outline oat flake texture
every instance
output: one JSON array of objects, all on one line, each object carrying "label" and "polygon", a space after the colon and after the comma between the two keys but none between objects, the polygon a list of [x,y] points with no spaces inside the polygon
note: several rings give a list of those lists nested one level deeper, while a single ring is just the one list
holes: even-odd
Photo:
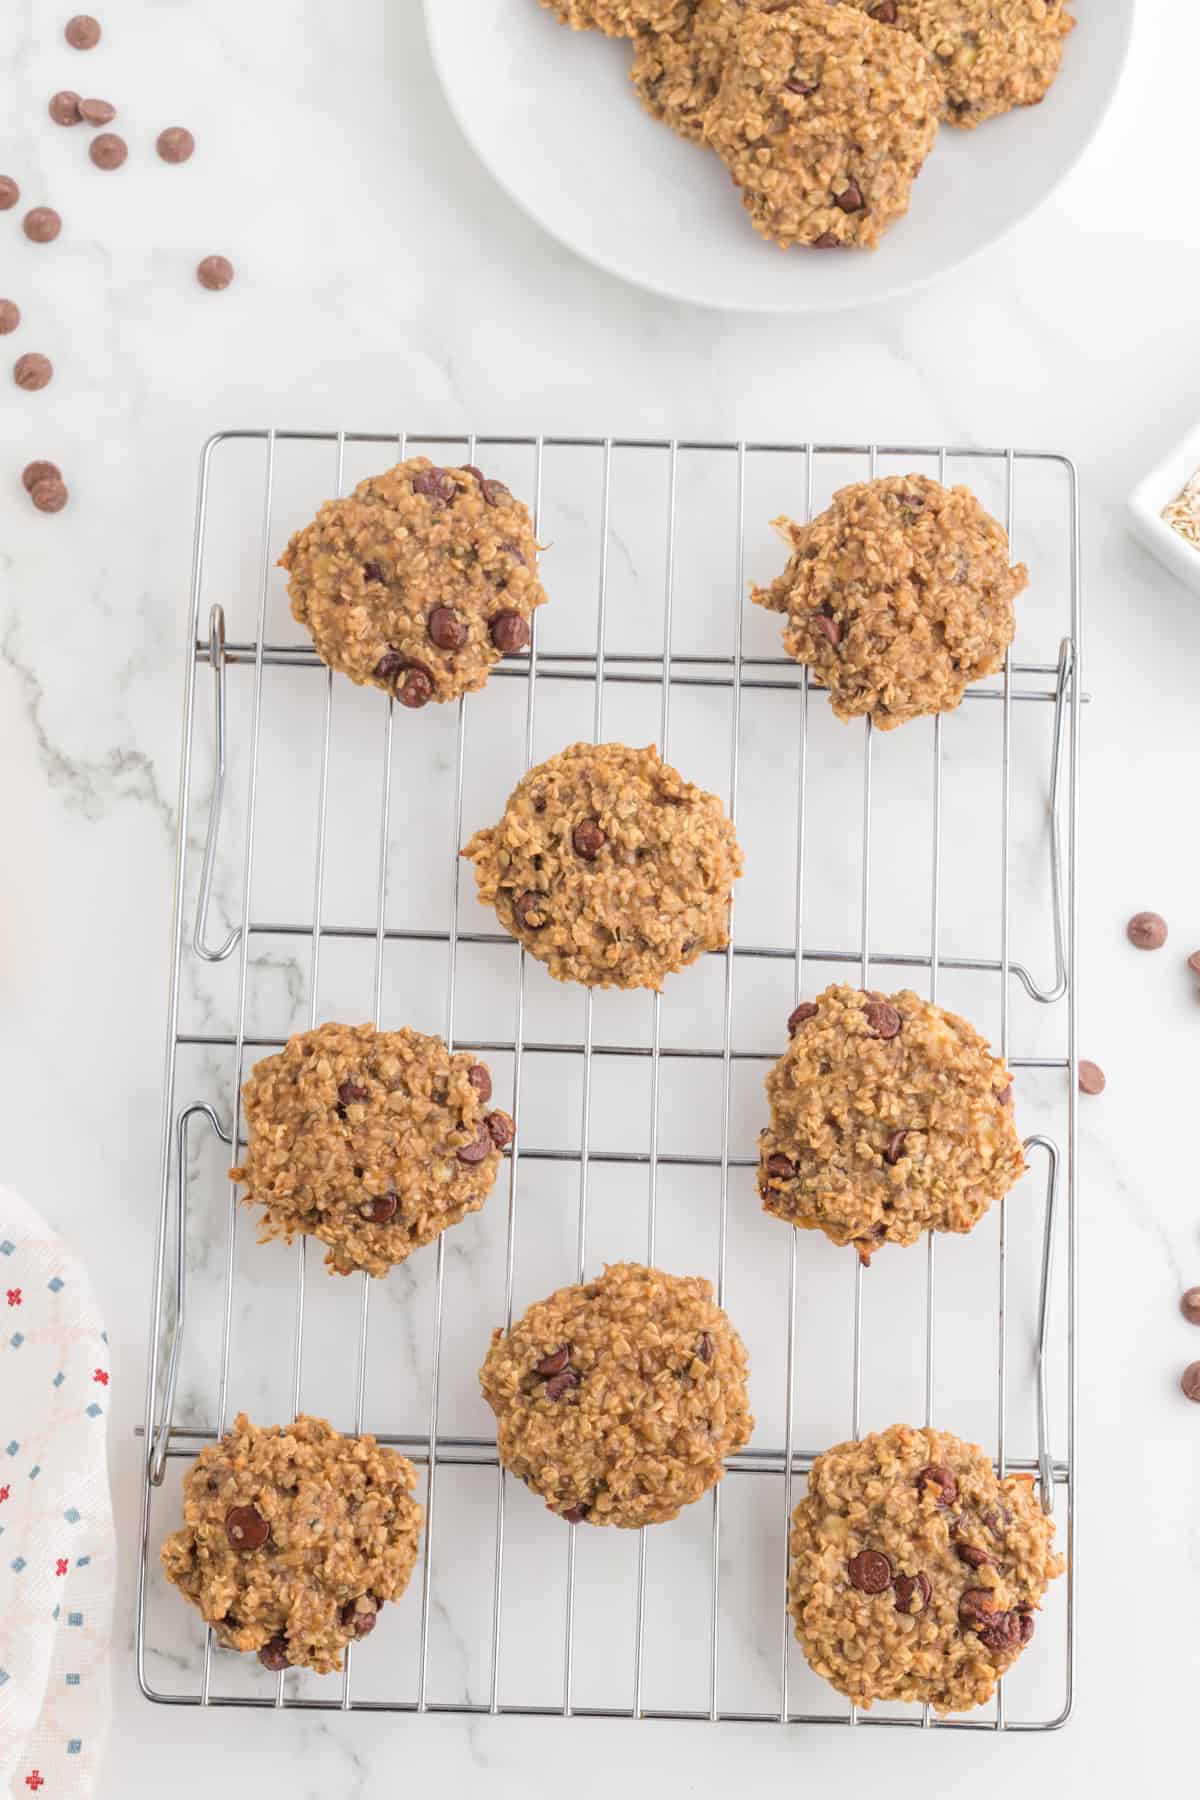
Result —
[{"label": "oat flake texture", "polygon": [[[1068,0],[887,0],[887,10],[895,13],[895,26],[916,38],[931,54],[945,89],[945,118],[954,125],[969,128],[1015,107],[1037,104],[1044,98],[1059,71],[1065,38],[1076,22],[1067,9]],[[879,17],[881,10],[880,0],[847,0],[850,5]]]},{"label": "oat flake texture", "polygon": [[563,23],[576,30],[596,29],[612,37],[632,37],[642,30],[664,30],[681,23],[693,0],[540,0],[540,4],[554,12]]}]

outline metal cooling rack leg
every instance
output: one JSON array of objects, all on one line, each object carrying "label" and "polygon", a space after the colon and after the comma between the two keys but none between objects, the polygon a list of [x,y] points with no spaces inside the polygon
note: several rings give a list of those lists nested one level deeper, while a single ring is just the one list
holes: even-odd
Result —
[{"label": "metal cooling rack leg", "polygon": [[1050,1449],[1048,1378],[1050,1308],[1053,1268],[1053,1258],[1059,1182],[1059,1149],[1052,1139],[1040,1134],[1025,1139],[1025,1150],[1039,1149],[1045,1152],[1047,1160],[1046,1194],[1036,1341],[1038,1455],[1040,1496],[1043,1509],[1049,1515],[1054,1509],[1053,1461]]},{"label": "metal cooling rack leg", "polygon": [[241,934],[240,927],[234,927],[221,947],[209,947],[206,941],[207,928],[224,795],[227,761],[226,661],[225,656],[226,635],[224,609],[218,602],[209,609],[209,660],[214,676],[214,775],[198,895],[193,941],[194,952],[207,963],[220,963],[234,951]]}]

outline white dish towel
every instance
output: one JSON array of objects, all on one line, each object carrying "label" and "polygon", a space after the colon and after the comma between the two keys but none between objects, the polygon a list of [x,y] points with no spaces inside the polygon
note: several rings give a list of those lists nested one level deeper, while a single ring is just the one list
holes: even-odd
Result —
[{"label": "white dish towel", "polygon": [[10,1800],[81,1800],[95,1789],[109,1724],[111,1626],[116,1555],[106,1458],[106,1435],[111,1379],[106,1335],[86,1273],[61,1239],[15,1194],[0,1185],[0,1793]]}]

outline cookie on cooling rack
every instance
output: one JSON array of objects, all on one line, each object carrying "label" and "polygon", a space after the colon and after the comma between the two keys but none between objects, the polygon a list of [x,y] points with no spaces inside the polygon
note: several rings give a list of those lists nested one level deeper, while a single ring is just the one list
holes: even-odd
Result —
[{"label": "cookie on cooling rack", "polygon": [[322,1674],[341,1668],[344,1649],[373,1631],[380,1606],[403,1595],[416,1560],[423,1508],[411,1497],[418,1475],[410,1461],[367,1436],[343,1437],[324,1420],[301,1414],[291,1426],[255,1427],[243,1413],[222,1439],[202,1450],[183,1479],[184,1525],[163,1543],[160,1559],[167,1578],[200,1612],[224,1647],[255,1652],[269,1670],[303,1665]]},{"label": "cookie on cooling rack", "polygon": [[1013,600],[1029,583],[1025,564],[1010,566],[1007,533],[965,486],[947,488],[925,475],[880,478],[839,489],[828,509],[808,526],[777,518],[774,526],[794,549],[786,568],[770,585],[752,590],[755,603],[785,614],[784,647],[796,661],[809,665],[828,690],[834,711],[843,721],[866,714],[878,729],[889,730],[913,718],[955,709],[969,684],[1000,669],[1015,631]]},{"label": "cookie on cooling rack", "polygon": [[500,1460],[556,1513],[570,1521],[633,1528],[669,1520],[721,1479],[723,1458],[744,1446],[753,1428],[746,1387],[747,1357],[743,1344],[703,1278],[676,1276],[636,1264],[615,1264],[588,1284],[568,1286],[531,1307],[507,1334],[498,1329],[480,1373],[483,1394],[496,1416]]},{"label": "cookie on cooling rack", "polygon": [[1065,38],[1076,23],[1067,10],[1068,0],[1010,0],[1002,7],[993,0],[847,0],[880,23],[896,26],[914,36],[932,55],[945,89],[945,119],[950,123],[967,129],[1016,107],[1036,104],[1044,98],[1059,71]]},{"label": "cookie on cooling rack", "polygon": [[632,37],[643,30],[663,30],[680,24],[694,0],[540,0],[540,4],[555,13],[561,22],[577,30],[598,30],[612,37]]},{"label": "cookie on cooling rack", "polygon": [[556,978],[600,986],[661,988],[664,976],[727,944],[731,886],[741,871],[742,855],[719,798],[690,783],[660,759],[654,747],[576,743],[530,771],[511,794],[499,824],[476,832],[461,854],[474,862],[480,901],[495,907],[498,918]]},{"label": "cookie on cooling rack", "polygon": [[747,11],[729,42],[717,95],[704,116],[704,137],[726,163],[757,231],[781,246],[872,247],[908,208],[911,187],[936,136],[944,95],[933,60],[915,38],[896,32],[847,7],[818,1],[774,11]]},{"label": "cookie on cooling rack", "polygon": [[794,1010],[788,1022],[792,1042],[765,1078],[771,1120],[760,1136],[759,1190],[765,1210],[794,1225],[822,1230],[836,1245],[854,1243],[864,1264],[883,1243],[912,1244],[928,1229],[965,1233],[1025,1172],[1024,1150],[1013,1120],[1011,1075],[971,1024],[906,990],[887,997],[836,984]]},{"label": "cookie on cooling rack", "polygon": [[1042,1511],[1029,1476],[998,1478],[984,1451],[948,1433],[897,1425],[881,1433],[838,1445],[815,1459],[805,1496],[793,1513],[790,1541],[789,1609],[798,1639],[813,1670],[864,1709],[877,1700],[928,1702],[940,1713],[966,1710],[983,1702],[1034,1635],[1035,1615],[1049,1583],[1065,1566],[1053,1550],[1054,1524]]},{"label": "cookie on cooling rack", "polygon": [[513,1138],[513,1121],[506,1113],[488,1108],[493,1086],[488,1068],[468,1053],[450,1053],[443,1039],[404,1028],[393,1032],[331,1023],[292,1037],[283,1051],[259,1061],[242,1089],[248,1139],[244,1165],[229,1172],[247,1187],[244,1203],[263,1207],[258,1241],[310,1233],[327,1245],[326,1264],[339,1275],[362,1269],[377,1277],[483,1204],[494,1183],[504,1146]]},{"label": "cookie on cooling rack", "polygon": [[537,546],[528,509],[500,481],[486,478],[475,466],[442,468],[416,456],[358,484],[352,495],[324,502],[313,522],[293,536],[279,563],[290,575],[288,588],[293,616],[309,630],[320,659],[355,682],[381,688],[412,710],[482,688],[493,665],[504,655],[524,650],[530,644],[532,613],[546,598],[537,576]]}]

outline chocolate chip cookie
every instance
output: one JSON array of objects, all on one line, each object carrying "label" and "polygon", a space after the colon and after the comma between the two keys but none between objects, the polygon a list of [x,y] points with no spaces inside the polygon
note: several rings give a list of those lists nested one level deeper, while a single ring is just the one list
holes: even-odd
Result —
[{"label": "chocolate chip cookie", "polygon": [[631,37],[643,30],[667,29],[680,22],[692,0],[540,0],[540,4],[557,14],[561,22],[577,30],[596,29],[612,37]]},{"label": "chocolate chip cookie", "polygon": [[777,11],[745,13],[728,46],[717,95],[704,116],[704,137],[726,163],[757,231],[781,246],[872,247],[908,208],[911,187],[936,136],[944,94],[933,60],[915,38],[896,32],[847,7],[818,1]]},{"label": "chocolate chip cookie", "polygon": [[244,1165],[229,1172],[247,1187],[244,1203],[263,1207],[258,1241],[310,1233],[327,1245],[326,1265],[340,1275],[360,1268],[377,1277],[483,1204],[494,1183],[504,1148],[515,1134],[508,1114],[488,1108],[493,1086],[488,1068],[468,1053],[450,1053],[442,1039],[404,1028],[393,1032],[331,1023],[292,1037],[282,1051],[257,1063],[242,1091],[248,1138]]},{"label": "chocolate chip cookie", "polygon": [[461,853],[474,862],[480,901],[495,907],[498,918],[556,978],[600,986],[661,988],[664,976],[727,944],[730,888],[741,871],[742,855],[718,797],[691,784],[660,759],[654,747],[576,743],[530,771],[511,794],[499,825],[477,831]]},{"label": "chocolate chip cookie", "polygon": [[293,616],[310,631],[320,659],[358,683],[382,688],[411,710],[481,688],[499,658],[528,648],[532,613],[546,598],[536,573],[537,547],[528,510],[501,481],[486,478],[477,467],[441,468],[417,456],[359,483],[351,496],[326,501],[311,524],[293,536],[279,563],[290,575],[288,588]]},{"label": "chocolate chip cookie", "polygon": [[791,1044],[765,1078],[771,1121],[760,1136],[759,1190],[765,1210],[794,1225],[822,1230],[838,1246],[854,1242],[863,1263],[885,1242],[910,1245],[929,1229],[965,1233],[1025,1172],[1024,1152],[1012,1116],[1012,1076],[970,1023],[905,991],[888,996],[836,985],[795,1009],[788,1020]]},{"label": "chocolate chip cookie", "polygon": [[[690,141],[704,144],[704,116],[717,94],[729,43],[741,21],[742,7],[735,0],[693,0],[682,22],[674,30],[644,30],[636,33],[630,79],[646,110]],[[748,0],[749,5],[769,6],[772,0]]]},{"label": "chocolate chip cookie", "polygon": [[741,1340],[702,1277],[680,1277],[631,1263],[610,1265],[596,1281],[567,1287],[531,1307],[506,1335],[498,1329],[480,1373],[483,1394],[496,1416],[498,1451],[503,1464],[544,1500],[550,1510],[573,1522],[633,1528],[669,1520],[722,1478],[724,1458],[744,1446],[754,1426],[746,1392],[747,1356]]},{"label": "chocolate chip cookie", "polygon": [[323,1674],[341,1668],[344,1648],[373,1631],[380,1606],[403,1595],[417,1556],[423,1509],[412,1497],[418,1474],[407,1458],[376,1443],[374,1436],[343,1437],[324,1420],[300,1414],[292,1425],[258,1428],[240,1413],[230,1433],[201,1451],[184,1478],[184,1525],[163,1543],[160,1559],[167,1578],[203,1615],[223,1647],[256,1653],[270,1671],[302,1665]]},{"label": "chocolate chip cookie", "polygon": [[880,478],[840,489],[827,510],[807,526],[780,517],[773,524],[794,550],[784,572],[768,586],[753,588],[752,600],[787,617],[783,646],[794,659],[809,666],[829,691],[834,712],[843,720],[867,714],[878,729],[888,730],[918,716],[953,710],[970,683],[1000,669],[1015,631],[1013,600],[1029,583],[1025,564],[1010,566],[1007,533],[964,486],[946,488],[926,476]]},{"label": "chocolate chip cookie", "polygon": [[814,1460],[806,1496],[792,1514],[789,1608],[799,1641],[812,1668],[856,1704],[868,1709],[875,1700],[928,1702],[941,1714],[982,1704],[1034,1634],[1035,1616],[1048,1585],[1066,1566],[1053,1550],[1054,1525],[1039,1505],[1029,1475],[998,1479],[986,1453],[948,1433],[897,1425],[881,1433],[838,1445]]},{"label": "chocolate chip cookie", "polygon": [[1015,107],[1037,104],[1045,97],[1059,70],[1065,38],[1076,23],[1067,10],[1068,0],[939,0],[847,0],[880,23],[894,25],[914,36],[933,56],[945,89],[945,119],[954,125],[969,128]]}]

